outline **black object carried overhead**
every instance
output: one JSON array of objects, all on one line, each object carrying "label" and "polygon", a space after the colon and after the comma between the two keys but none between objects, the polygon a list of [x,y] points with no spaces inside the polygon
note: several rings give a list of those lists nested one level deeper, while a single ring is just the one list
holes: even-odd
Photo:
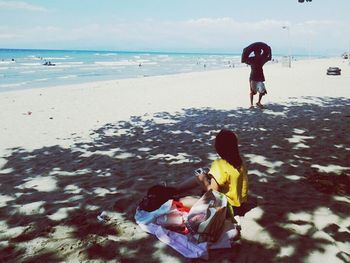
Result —
[{"label": "black object carried overhead", "polygon": [[337,67],[329,67],[327,70],[327,75],[341,75],[341,69]]},{"label": "black object carried overhead", "polygon": [[261,54],[260,55],[265,57],[269,60],[271,60],[272,55],[271,48],[270,46],[263,42],[255,42],[244,48],[242,53],[241,60],[242,63],[246,63],[251,53],[254,52],[257,54]]}]

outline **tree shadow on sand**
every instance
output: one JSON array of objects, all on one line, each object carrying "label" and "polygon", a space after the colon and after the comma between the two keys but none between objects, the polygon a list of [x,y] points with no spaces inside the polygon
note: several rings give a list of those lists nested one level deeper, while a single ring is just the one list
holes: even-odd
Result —
[{"label": "tree shadow on sand", "polygon": [[[69,149],[55,146],[28,151],[20,148],[12,149],[6,157],[6,163],[0,172],[1,181],[0,188],[1,197],[0,210],[0,262],[62,262],[73,256],[86,260],[133,262],[163,262],[171,258],[181,262],[189,262],[169,247],[164,246],[151,235],[133,236],[138,231],[128,232],[125,223],[133,224],[136,205],[149,187],[160,181],[171,183],[178,182],[190,176],[195,168],[209,166],[215,155],[213,140],[220,128],[227,128],[237,132],[240,142],[240,149],[248,167],[251,200],[257,200],[257,206],[263,213],[255,220],[278,246],[270,246],[254,240],[243,238],[231,249],[210,252],[210,262],[255,262],[260,257],[265,262],[301,262],[313,252],[325,252],[324,247],[336,241],[346,244],[350,239],[350,225],[344,231],[334,222],[323,227],[314,224],[310,216],[328,209],[340,219],[348,218],[349,200],[349,149],[350,145],[349,126],[350,117],[349,98],[304,98],[303,103],[296,100],[284,105],[272,104],[264,111],[242,109],[227,111],[208,109],[186,109],[176,114],[160,113],[153,116],[136,116],[127,121],[106,125],[91,133],[91,142],[79,140]],[[100,224],[95,217],[103,210],[116,212],[121,217],[112,224]],[[344,262],[349,258],[349,254],[341,250],[336,257]],[[283,247],[293,248],[290,253],[282,254]],[[315,234],[321,230],[327,233],[327,237]],[[163,252],[169,258],[164,259],[159,253]],[[29,251],[34,246],[36,251]],[[127,235],[127,239],[119,238]]]}]

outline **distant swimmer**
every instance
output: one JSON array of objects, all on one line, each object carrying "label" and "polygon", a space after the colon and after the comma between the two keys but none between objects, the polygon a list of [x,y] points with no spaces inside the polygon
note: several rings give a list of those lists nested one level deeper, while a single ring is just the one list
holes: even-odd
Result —
[{"label": "distant swimmer", "polygon": [[47,63],[47,61],[42,65],[49,66],[55,66],[55,64],[53,63],[50,62],[52,61],[48,61]]}]

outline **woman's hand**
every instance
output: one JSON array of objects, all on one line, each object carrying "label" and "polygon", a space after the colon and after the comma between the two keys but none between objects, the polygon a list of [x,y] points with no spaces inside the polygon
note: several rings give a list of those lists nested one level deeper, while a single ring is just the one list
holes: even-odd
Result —
[{"label": "woman's hand", "polygon": [[198,182],[202,187],[205,191],[207,191],[211,189],[216,190],[218,190],[218,185],[215,180],[210,180],[211,175],[204,173],[196,176]]}]

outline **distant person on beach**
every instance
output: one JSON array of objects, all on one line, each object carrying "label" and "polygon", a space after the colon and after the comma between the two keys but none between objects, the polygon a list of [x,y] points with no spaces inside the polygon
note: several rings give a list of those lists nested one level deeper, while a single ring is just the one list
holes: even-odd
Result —
[{"label": "distant person on beach", "polygon": [[[245,63],[251,67],[251,71],[249,80],[250,88],[250,108],[254,108],[253,99],[254,95],[259,94],[258,101],[256,104],[259,108],[263,108],[263,105],[261,103],[262,97],[267,94],[264,82],[265,80],[263,69],[264,64],[271,59],[271,48],[266,44],[262,42],[256,42],[247,47],[243,50],[242,57],[242,63]],[[253,52],[255,56],[249,56]]]},{"label": "distant person on beach", "polygon": [[[197,187],[200,186],[205,191],[212,189],[223,193],[227,198],[229,204],[233,207],[239,207],[247,200],[248,188],[248,180],[246,167],[239,153],[238,142],[236,134],[230,130],[222,129],[217,135],[215,141],[215,149],[220,158],[213,161],[209,171],[198,171],[195,176],[189,178],[175,187],[177,193],[182,193]],[[192,206],[197,199],[185,198],[180,200],[186,206]]]}]

